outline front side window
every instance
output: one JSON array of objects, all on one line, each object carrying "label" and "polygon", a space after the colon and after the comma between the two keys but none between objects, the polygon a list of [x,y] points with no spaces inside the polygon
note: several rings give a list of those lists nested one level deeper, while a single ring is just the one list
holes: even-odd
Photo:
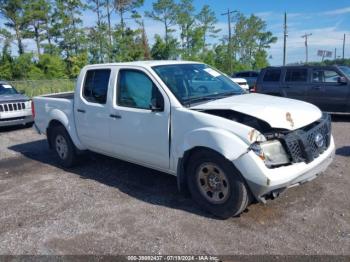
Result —
[{"label": "front side window", "polygon": [[313,73],[313,82],[326,83],[338,83],[339,78],[340,76],[336,71],[332,70],[314,70]]},{"label": "front side window", "polygon": [[349,78],[350,78],[350,67],[346,66],[341,66],[339,67],[342,72]]},{"label": "front side window", "polygon": [[117,101],[118,105],[128,107],[143,109],[149,109],[152,104],[152,99],[162,99],[161,95],[158,89],[150,78],[146,74],[142,72],[137,70],[127,69],[123,69],[119,71],[118,86],[118,90]]},{"label": "front side window", "polygon": [[153,69],[179,101],[182,105],[190,105],[193,103],[218,99],[234,95],[242,94],[244,91],[227,76],[204,64],[175,64],[171,65],[152,66]]},{"label": "front side window", "polygon": [[263,80],[265,82],[279,82],[280,80],[281,70],[279,69],[270,69],[266,70]]},{"label": "front side window", "polygon": [[5,84],[0,84],[0,95],[9,95],[18,94],[17,90],[13,87],[11,85],[7,84],[3,83]]},{"label": "front side window", "polygon": [[98,69],[94,70],[88,70],[86,74],[83,90],[83,96],[87,101],[95,103],[104,104],[106,103],[106,101],[108,89],[109,80],[111,71],[110,69]]},{"label": "front side window", "polygon": [[307,82],[307,69],[287,69],[285,78],[285,82]]}]

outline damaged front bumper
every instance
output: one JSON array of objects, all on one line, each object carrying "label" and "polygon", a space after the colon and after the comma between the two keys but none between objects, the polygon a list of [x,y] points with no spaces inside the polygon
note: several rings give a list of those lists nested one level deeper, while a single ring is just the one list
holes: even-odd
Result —
[{"label": "damaged front bumper", "polygon": [[275,168],[268,168],[260,158],[254,153],[250,151],[233,162],[246,180],[249,187],[252,193],[259,202],[266,202],[267,199],[276,197],[281,192],[288,188],[300,185],[304,183],[312,180],[327,169],[334,157],[335,148],[333,136],[331,140],[328,148],[324,152],[311,162],[309,163],[302,162]]}]

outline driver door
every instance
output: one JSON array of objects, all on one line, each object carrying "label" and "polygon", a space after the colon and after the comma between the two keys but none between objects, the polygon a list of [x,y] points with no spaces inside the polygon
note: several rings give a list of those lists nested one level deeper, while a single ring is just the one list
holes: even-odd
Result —
[{"label": "driver door", "polygon": [[119,70],[115,95],[112,110],[110,113],[110,142],[112,146],[113,154],[130,161],[164,170],[169,169],[170,156],[169,149],[170,111],[170,103],[165,93],[156,83],[152,77],[144,69],[124,68]]}]

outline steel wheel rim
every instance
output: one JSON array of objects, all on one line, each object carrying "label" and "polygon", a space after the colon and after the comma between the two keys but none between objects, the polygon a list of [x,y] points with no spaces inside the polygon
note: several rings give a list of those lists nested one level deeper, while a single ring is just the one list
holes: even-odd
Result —
[{"label": "steel wheel rim", "polygon": [[68,147],[67,143],[65,139],[62,135],[57,135],[56,140],[55,138],[56,151],[61,159],[65,159],[67,157],[68,153]]},{"label": "steel wheel rim", "polygon": [[200,192],[210,203],[215,204],[220,204],[225,202],[228,198],[230,193],[230,189],[229,182],[227,176],[220,167],[213,163],[204,163],[198,167],[197,172],[197,184]]}]

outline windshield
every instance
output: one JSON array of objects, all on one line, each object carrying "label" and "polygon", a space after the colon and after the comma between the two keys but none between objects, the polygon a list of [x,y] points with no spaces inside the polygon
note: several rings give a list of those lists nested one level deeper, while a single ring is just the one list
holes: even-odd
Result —
[{"label": "windshield", "polygon": [[350,78],[350,67],[345,66],[341,66],[339,67],[344,74],[346,74],[347,77]]},{"label": "windshield", "polygon": [[176,64],[172,65],[165,65],[152,67],[154,70],[180,102],[181,104],[186,105],[198,102],[223,98],[225,97],[244,93],[241,87],[235,83],[227,76],[219,72],[204,64]]},{"label": "windshield", "polygon": [[18,94],[17,90],[15,88],[8,84],[0,84],[0,95],[7,95]]}]

